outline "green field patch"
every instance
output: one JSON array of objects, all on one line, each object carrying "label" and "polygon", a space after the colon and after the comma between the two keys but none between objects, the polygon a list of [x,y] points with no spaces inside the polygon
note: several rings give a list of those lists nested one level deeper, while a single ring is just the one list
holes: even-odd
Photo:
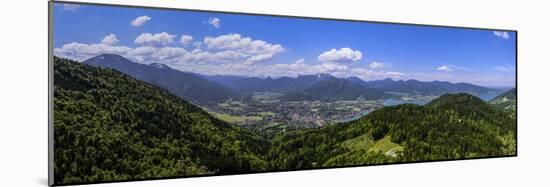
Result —
[{"label": "green field patch", "polygon": [[385,136],[385,137],[375,142],[373,146],[369,149],[369,151],[376,152],[386,153],[391,150],[394,151],[403,151],[403,147],[398,144],[392,142],[390,136]]},{"label": "green field patch", "polygon": [[341,143],[341,146],[345,147],[351,150],[362,150],[367,151],[373,146],[374,142],[369,134],[365,134],[358,137],[351,139],[345,141]]},{"label": "green field patch", "polygon": [[258,101],[277,101],[279,97],[283,95],[283,94],[278,93],[264,92],[255,92],[253,96],[252,97],[253,100]]},{"label": "green field patch", "polygon": [[236,123],[248,121],[261,121],[263,118],[260,116],[237,116],[226,114],[217,113],[211,112],[215,117],[227,122],[232,123]]},{"label": "green field patch", "polygon": [[395,152],[396,151],[403,151],[403,147],[398,144],[391,142],[391,138],[390,136],[386,136],[383,138],[377,141],[373,141],[372,137],[368,134],[365,134],[358,137],[345,141],[341,143],[341,146],[348,148],[349,150],[356,151],[360,150],[361,151],[377,152],[386,153],[391,150]]}]

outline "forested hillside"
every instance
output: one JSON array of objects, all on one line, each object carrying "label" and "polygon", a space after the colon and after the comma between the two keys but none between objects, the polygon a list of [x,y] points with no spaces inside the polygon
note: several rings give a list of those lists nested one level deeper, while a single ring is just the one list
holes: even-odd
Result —
[{"label": "forested hillside", "polygon": [[268,164],[261,156],[267,151],[268,142],[261,137],[240,128],[228,124],[213,117],[201,109],[159,88],[127,76],[115,70],[93,67],[76,62],[55,57],[54,62],[54,106],[55,180],[58,184],[150,178],[184,176],[218,173],[244,173],[265,170]]},{"label": "forested hillside", "polygon": [[490,101],[489,102],[494,105],[498,108],[507,111],[514,112],[516,111],[517,95],[517,89],[515,88],[512,89],[498,96]]},{"label": "forested hillside", "polygon": [[324,166],[336,166],[374,164],[380,163],[454,159],[512,155],[516,154],[515,135],[516,121],[504,112],[497,110],[477,97],[466,94],[446,94],[425,106],[409,104],[387,107],[375,111],[357,121],[346,124],[332,125],[320,129],[296,131],[280,135],[273,140],[273,147],[268,155],[268,159],[273,167],[280,169],[310,168]]}]

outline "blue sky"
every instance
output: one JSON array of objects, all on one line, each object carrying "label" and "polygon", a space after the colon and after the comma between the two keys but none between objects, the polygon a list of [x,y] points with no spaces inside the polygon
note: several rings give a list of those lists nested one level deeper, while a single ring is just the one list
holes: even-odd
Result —
[{"label": "blue sky", "polygon": [[59,4],[54,5],[54,54],[60,56],[80,61],[104,53],[115,53],[139,63],[162,63],[182,71],[190,71],[210,75],[219,74],[266,77],[295,76],[302,74],[329,73],[339,77],[356,76],[365,80],[389,78],[397,79],[440,80],[454,82],[466,82],[486,86],[515,86],[515,32],[389,24],[309,19],[199,12],[85,5]]}]

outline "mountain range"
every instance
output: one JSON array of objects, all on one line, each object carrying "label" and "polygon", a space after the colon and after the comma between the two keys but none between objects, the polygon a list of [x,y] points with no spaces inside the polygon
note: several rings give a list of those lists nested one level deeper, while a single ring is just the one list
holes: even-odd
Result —
[{"label": "mountain range", "polygon": [[302,90],[295,91],[287,94],[283,96],[283,100],[298,101],[302,100],[313,101],[319,100],[324,101],[349,100],[375,100],[390,97],[390,95],[379,89],[365,87],[350,81],[346,79],[336,78],[331,76],[323,80],[316,83]]},{"label": "mountain range", "polygon": [[255,92],[271,92],[284,93],[295,92],[306,89],[312,86],[316,83],[327,80],[334,79],[335,77],[329,74],[319,73],[321,74],[309,75],[301,75],[295,78],[291,77],[287,77],[273,78],[269,77],[265,78],[252,77],[230,76],[215,75],[215,76],[202,76],[209,80],[217,82],[234,90],[238,91],[242,93],[249,94]]},{"label": "mountain range", "polygon": [[383,90],[387,91],[405,93],[411,94],[428,95],[441,95],[447,93],[467,93],[475,95],[481,95],[494,93],[499,92],[499,90],[487,88],[471,84],[465,83],[452,83],[444,81],[438,81],[424,82],[416,80],[394,80],[387,78],[382,80],[364,81],[356,77],[347,78],[351,81],[369,88],[374,88]]},{"label": "mountain range", "polygon": [[106,68],[112,68],[137,79],[159,86],[166,89],[174,94],[179,96],[184,99],[197,103],[219,102],[231,98],[237,98],[241,96],[232,90],[218,83],[207,80],[192,73],[184,72],[173,69],[166,65],[158,63],[154,63],[146,65],[133,62],[119,55],[109,54],[103,54],[84,61],[81,63]]},{"label": "mountain range", "polygon": [[119,55],[103,54],[83,61],[83,63],[95,66],[114,69],[140,80],[162,87],[179,96],[194,103],[215,103],[229,99],[238,99],[247,98],[256,92],[274,92],[284,94],[283,99],[294,101],[299,100],[344,100],[367,99],[381,99],[395,97],[390,92],[399,93],[438,96],[447,93],[469,93],[477,96],[496,93],[500,91],[466,83],[453,83],[442,81],[425,82],[414,80],[395,80],[389,79],[366,81],[356,77],[338,78],[328,74],[302,75],[295,77],[264,78],[256,77],[247,77],[227,75],[203,75],[195,73],[179,71],[161,63],[143,64],[133,62]]}]

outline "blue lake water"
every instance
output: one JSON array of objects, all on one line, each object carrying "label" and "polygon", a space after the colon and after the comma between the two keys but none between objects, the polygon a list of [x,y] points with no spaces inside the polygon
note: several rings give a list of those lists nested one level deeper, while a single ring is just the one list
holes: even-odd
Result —
[{"label": "blue lake water", "polygon": [[351,117],[338,120],[335,121],[338,123],[343,123],[356,120],[359,119],[364,116],[368,114],[370,112],[366,111],[361,112],[359,115],[358,115]]}]

